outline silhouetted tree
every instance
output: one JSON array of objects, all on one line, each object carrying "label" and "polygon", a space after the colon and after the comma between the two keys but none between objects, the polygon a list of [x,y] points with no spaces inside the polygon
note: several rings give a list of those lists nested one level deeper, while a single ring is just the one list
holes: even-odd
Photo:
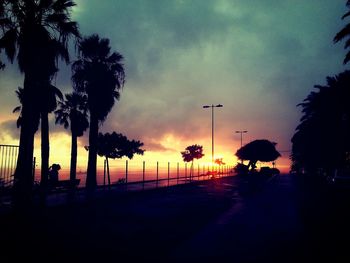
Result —
[{"label": "silhouetted tree", "polygon": [[[57,102],[56,97],[63,100],[63,96],[59,89],[49,83],[48,86],[45,90],[46,94],[43,98],[44,102],[41,103],[41,109],[40,113],[41,117],[41,161],[42,162],[41,169],[41,186],[47,187],[48,180],[49,158],[49,130],[48,113],[53,111],[57,106]],[[17,120],[17,128],[20,128],[22,123],[22,106],[18,106],[13,110],[14,113],[20,111],[21,112]],[[24,96],[24,89],[20,87],[16,90],[17,97],[22,105]],[[37,122],[37,126],[40,124]]]},{"label": "silhouetted tree", "polygon": [[119,159],[123,157],[128,157],[126,158],[132,159],[135,154],[143,155],[145,150],[140,148],[144,145],[142,142],[134,140],[130,140],[124,135],[119,133],[113,132],[112,134],[108,133],[104,134],[100,133],[98,134],[97,153],[101,157],[105,156],[108,177],[109,181],[110,176],[109,167],[109,158],[115,159],[115,158]]},{"label": "silhouetted tree", "polygon": [[[5,1],[1,0],[3,1],[0,1],[0,18],[4,17],[5,15],[5,5],[6,5]],[[0,70],[3,70],[5,68],[5,64],[0,60]],[[0,55],[1,53],[1,47],[0,49]]]},{"label": "silhouetted tree", "polygon": [[[350,23],[348,23],[342,30],[337,33],[333,40],[336,43],[343,40],[343,39],[347,38],[346,43],[345,41],[345,46],[344,48],[346,49],[350,47]],[[345,64],[349,62],[350,58],[350,50],[346,55],[346,56],[343,62]],[[349,11],[343,15],[342,18],[343,19],[350,16],[350,11]],[[350,8],[350,0],[348,0],[346,4],[347,7]]]},{"label": "silhouetted tree", "polygon": [[[0,70],[3,70],[5,68],[5,64],[0,60]],[[0,55],[1,53],[1,48],[0,50]]]},{"label": "silhouetted tree", "polygon": [[321,170],[326,173],[330,173],[335,169],[343,167],[349,164],[350,142],[349,143],[350,120],[350,106],[349,102],[350,94],[350,71],[346,71],[333,77],[327,77],[327,86],[315,85],[316,91],[312,91],[302,103],[298,105],[302,107],[303,115],[292,139],[292,152],[291,156],[292,162],[292,170],[300,172],[315,173]]},{"label": "silhouetted tree", "polygon": [[215,158],[215,163],[219,165],[219,166],[224,165],[226,164],[223,162],[223,158],[217,158],[216,160]]},{"label": "silhouetted tree", "polygon": [[[19,116],[18,116],[16,124],[17,128],[20,128],[21,126],[22,118],[22,114],[21,109],[22,111],[22,106],[17,106],[13,109],[13,113],[15,113],[20,112]],[[24,96],[24,92],[23,88],[19,87],[18,88],[15,92],[18,99],[21,105],[22,105]]]},{"label": "silhouetted tree", "polygon": [[279,157],[281,156],[279,152],[275,149],[276,144],[275,142],[271,142],[268,140],[263,140],[265,139],[261,140],[255,140],[245,145],[238,150],[235,155],[240,159],[249,161],[248,168],[249,169],[253,170],[256,168],[256,164],[258,161],[265,162],[269,162],[274,161]]},{"label": "silhouetted tree", "polygon": [[75,92],[65,95],[65,100],[58,103],[58,110],[55,111],[56,119],[56,124],[58,123],[64,126],[65,129],[69,129],[67,128],[70,127],[71,135],[71,153],[70,172],[70,177],[72,187],[76,179],[77,153],[77,138],[83,135],[85,131],[89,126],[87,110],[87,96],[82,94]]},{"label": "silhouetted tree", "polygon": [[7,1],[1,1],[2,9],[0,13],[0,26],[2,33],[0,40],[0,49],[4,49],[7,56],[12,63],[16,56],[19,68],[24,75],[24,85],[23,83],[24,94],[21,113],[22,113],[19,154],[18,156],[14,182],[15,198],[15,203],[24,204],[31,200],[31,189],[33,184],[32,169],[34,139],[34,135],[37,129],[40,116],[45,110],[43,106],[48,99],[46,89],[49,88],[51,79],[53,75],[57,70],[56,65],[56,59],[60,57],[67,61],[69,60],[67,45],[68,40],[70,36],[79,36],[77,24],[70,19],[70,9],[75,5],[73,1],[65,0],[11,0]]},{"label": "silhouetted tree", "polygon": [[195,144],[196,145],[187,146],[185,149],[185,151],[181,152],[182,157],[185,163],[186,162],[191,162],[190,177],[193,176],[193,167],[194,159],[199,159],[203,157],[204,156],[203,151],[203,146]]},{"label": "silhouetted tree", "polygon": [[99,35],[92,35],[81,40],[78,45],[79,55],[79,59],[72,65],[74,89],[80,92],[86,93],[88,98],[88,106],[90,117],[89,144],[89,152],[86,185],[88,189],[94,189],[96,186],[96,172],[97,150],[98,129],[99,123],[103,123],[114,104],[116,99],[117,101],[120,95],[119,90],[123,87],[125,80],[125,76],[124,67],[122,63],[123,58],[122,55],[116,52],[111,53],[109,44],[109,40],[104,38],[100,39]]},{"label": "silhouetted tree", "polygon": [[239,175],[244,175],[248,174],[249,170],[248,166],[242,163],[237,163],[235,167],[232,169]]},{"label": "silhouetted tree", "polygon": [[222,169],[221,169],[223,165],[227,164],[224,162],[223,163],[223,158],[218,158],[216,159],[215,159],[214,163],[215,161],[215,165],[216,163],[219,167],[219,173],[223,173]]},{"label": "silhouetted tree", "polygon": [[48,114],[52,112],[56,109],[57,105],[57,98],[63,101],[63,95],[59,89],[47,82],[47,87],[43,88],[42,90],[40,102],[40,109],[41,131],[41,181],[40,183],[42,187],[46,188],[48,183],[49,163],[50,150],[49,143],[49,123]]}]

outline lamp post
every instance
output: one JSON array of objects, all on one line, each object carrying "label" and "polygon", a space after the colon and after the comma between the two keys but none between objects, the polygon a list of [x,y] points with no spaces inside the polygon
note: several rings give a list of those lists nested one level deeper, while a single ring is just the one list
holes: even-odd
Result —
[{"label": "lamp post", "polygon": [[[240,133],[241,147],[242,149],[242,137],[243,133],[247,133],[247,130],[238,130],[240,131],[235,131],[235,133]],[[241,159],[242,164],[243,163],[243,159]]]},{"label": "lamp post", "polygon": [[221,104],[215,105],[211,104],[213,105],[204,105],[203,108],[211,108],[212,122],[212,167],[213,169],[214,159],[214,108],[217,107],[223,107],[223,105]]},{"label": "lamp post", "polygon": [[245,130],[243,131],[235,131],[235,133],[240,133],[241,138],[240,136],[241,142],[241,149],[242,147],[242,135],[243,133],[247,133],[247,131]]}]

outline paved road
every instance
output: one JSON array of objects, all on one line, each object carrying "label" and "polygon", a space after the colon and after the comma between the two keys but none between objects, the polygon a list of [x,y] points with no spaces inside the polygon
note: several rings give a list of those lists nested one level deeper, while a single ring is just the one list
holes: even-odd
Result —
[{"label": "paved road", "polygon": [[127,194],[112,192],[101,195],[92,201],[48,208],[44,210],[36,210],[25,218],[10,214],[0,216],[1,235],[0,262],[9,262],[23,255],[28,259],[49,262],[53,260],[68,262],[72,261],[81,262],[93,261],[100,262],[279,262],[317,262],[322,259],[331,262],[350,262],[349,250],[350,236],[349,189],[332,189],[319,180],[286,175],[281,175],[269,180],[253,178],[249,179],[234,177],[137,193]]}]

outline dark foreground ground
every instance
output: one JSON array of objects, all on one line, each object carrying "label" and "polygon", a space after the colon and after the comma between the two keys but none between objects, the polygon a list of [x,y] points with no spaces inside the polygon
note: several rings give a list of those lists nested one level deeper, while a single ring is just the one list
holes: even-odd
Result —
[{"label": "dark foreground ground", "polygon": [[320,262],[350,262],[350,189],[334,189],[313,178],[302,178],[290,175],[281,175],[268,180],[232,177],[161,189],[127,194],[113,191],[98,195],[93,201],[87,202],[78,201],[72,204],[51,206],[45,209],[34,209],[30,215],[20,216],[5,212],[0,213],[0,262],[26,262],[99,262]]}]

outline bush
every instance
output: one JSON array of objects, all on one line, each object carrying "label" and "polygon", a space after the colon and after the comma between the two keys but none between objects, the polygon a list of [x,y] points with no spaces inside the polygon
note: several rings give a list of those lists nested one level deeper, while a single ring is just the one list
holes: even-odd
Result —
[{"label": "bush", "polygon": [[241,163],[239,163],[234,167],[234,171],[239,175],[244,175],[248,174],[248,166]]},{"label": "bush", "polygon": [[280,171],[276,168],[265,167],[261,167],[260,170],[260,174],[271,176],[273,175],[280,174]]}]

